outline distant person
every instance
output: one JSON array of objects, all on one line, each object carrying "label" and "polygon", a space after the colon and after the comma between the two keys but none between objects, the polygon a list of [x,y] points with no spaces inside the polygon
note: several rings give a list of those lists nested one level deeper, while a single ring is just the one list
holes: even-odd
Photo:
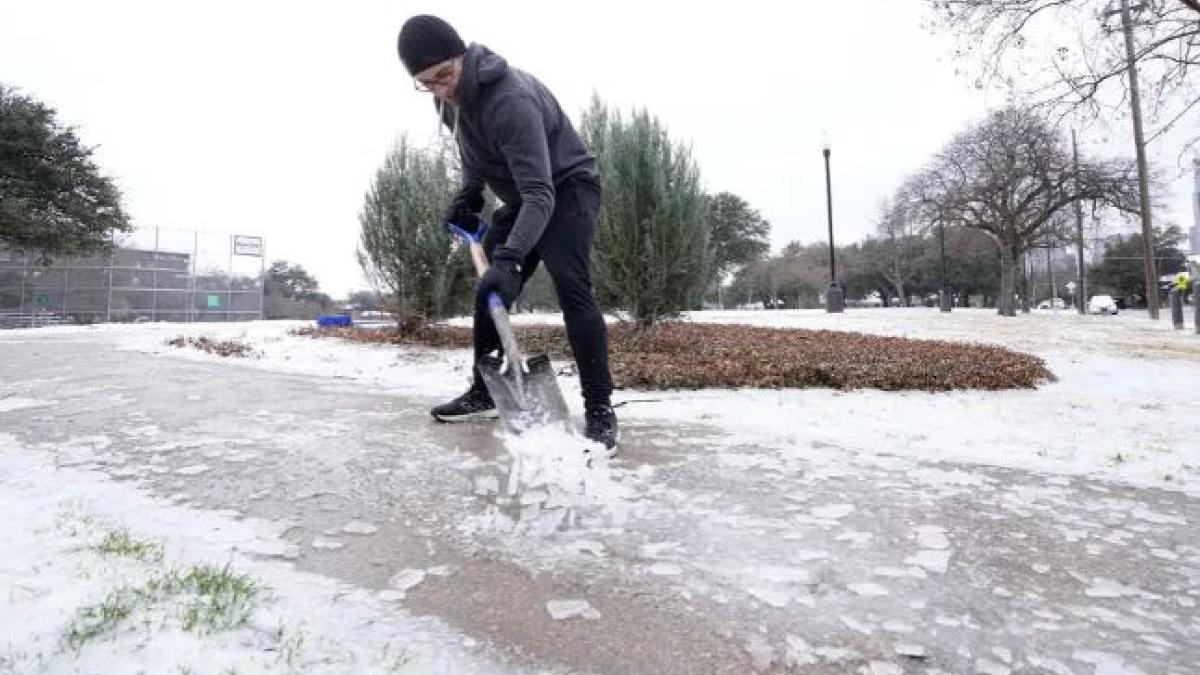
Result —
[{"label": "distant person", "polygon": [[[545,264],[554,284],[578,370],[584,404],[586,437],[614,452],[619,438],[617,418],[611,405],[612,380],[609,367],[607,327],[594,296],[588,269],[601,206],[601,181],[596,157],[588,150],[549,90],[532,75],[508,65],[505,59],[476,42],[466,46],[452,25],[432,15],[410,17],[399,32],[398,53],[418,90],[432,93],[439,116],[456,140],[462,163],[462,186],[447,207],[444,220],[476,233],[486,185],[504,203],[493,215],[493,223],[482,242],[491,264],[477,282],[473,329],[474,359],[500,349],[500,341],[484,300],[493,291],[510,307],[540,262]],[[466,393],[430,411],[441,422],[485,415],[496,416],[495,405],[476,366],[472,384]]]}]

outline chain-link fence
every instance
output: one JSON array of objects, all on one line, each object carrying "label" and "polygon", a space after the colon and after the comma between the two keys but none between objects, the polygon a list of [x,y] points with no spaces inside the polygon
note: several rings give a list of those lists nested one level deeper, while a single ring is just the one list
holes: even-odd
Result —
[{"label": "chain-link fence", "polygon": [[0,247],[0,326],[12,327],[67,323],[168,321],[175,322],[228,321],[254,320],[262,317],[265,270],[263,238],[254,236],[218,234],[163,228],[147,228],[116,236],[114,251],[107,255],[84,257],[56,257],[46,262],[37,251],[20,252]]}]

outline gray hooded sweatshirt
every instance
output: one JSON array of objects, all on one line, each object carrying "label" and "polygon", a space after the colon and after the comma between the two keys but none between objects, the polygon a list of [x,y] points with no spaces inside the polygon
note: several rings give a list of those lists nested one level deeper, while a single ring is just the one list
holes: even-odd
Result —
[{"label": "gray hooded sweatshirt", "polygon": [[462,162],[464,183],[454,200],[466,204],[482,204],[482,190],[485,184],[507,205],[519,208],[519,214],[507,241],[500,244],[526,257],[538,242],[554,210],[556,189],[571,179],[583,179],[600,184],[596,158],[586,147],[551,92],[532,75],[508,65],[505,59],[481,45],[473,43],[468,47],[457,92],[458,106],[446,105],[441,109],[442,121],[456,136]]}]

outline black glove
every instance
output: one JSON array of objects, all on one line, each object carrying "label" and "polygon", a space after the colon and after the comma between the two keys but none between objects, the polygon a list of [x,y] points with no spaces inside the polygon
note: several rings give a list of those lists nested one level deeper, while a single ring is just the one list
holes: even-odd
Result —
[{"label": "black glove", "polygon": [[494,253],[490,264],[475,286],[478,298],[486,304],[489,293],[494,292],[499,295],[505,307],[509,308],[520,293],[522,284],[521,271],[522,258],[518,252],[506,247],[498,247]]},{"label": "black glove", "polygon": [[444,215],[444,222],[454,225],[471,234],[477,233],[480,226],[480,220],[478,214],[470,210],[470,207],[453,201],[447,208]]}]

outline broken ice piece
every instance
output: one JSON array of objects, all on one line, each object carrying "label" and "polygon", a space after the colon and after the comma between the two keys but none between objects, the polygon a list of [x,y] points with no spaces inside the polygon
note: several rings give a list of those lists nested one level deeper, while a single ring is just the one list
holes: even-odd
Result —
[{"label": "broken ice piece", "polygon": [[905,563],[921,567],[931,572],[940,573],[945,573],[948,568],[948,564],[951,554],[950,550],[921,550],[915,555],[905,559]]},{"label": "broken ice piece", "polygon": [[244,548],[247,552],[267,557],[272,557],[288,559],[294,559],[298,558],[300,554],[300,550],[298,546],[282,541],[274,541],[268,542],[258,541]]},{"label": "broken ice piece", "polygon": [[336,550],[345,546],[344,542],[341,542],[323,537],[318,535],[312,542],[312,547],[317,549],[330,550]]},{"label": "broken ice piece", "polygon": [[426,572],[420,569],[406,568],[391,577],[388,581],[388,585],[395,589],[405,591],[414,587],[422,582],[426,576]]},{"label": "broken ice piece", "polygon": [[944,549],[949,547],[949,541],[945,534],[945,528],[938,526],[921,526],[916,528],[919,546],[924,549]]},{"label": "broken ice piece", "polygon": [[587,600],[551,600],[546,603],[546,608],[553,620],[564,620],[576,617],[593,620],[601,618],[600,613],[592,607]]},{"label": "broken ice piece", "polygon": [[638,549],[638,556],[642,558],[658,558],[669,552],[673,552],[680,546],[679,542],[657,542],[640,545]]},{"label": "broken ice piece", "polygon": [[475,482],[475,487],[474,494],[481,496],[487,496],[499,493],[499,480],[496,476],[490,475],[482,475],[477,478]]},{"label": "broken ice piece", "polygon": [[658,562],[651,565],[647,570],[652,574],[660,576],[678,576],[682,574],[683,570],[679,565],[667,562]]},{"label": "broken ice piece", "polygon": [[368,535],[376,533],[379,529],[372,524],[361,521],[351,521],[342,527],[342,532],[349,534]]},{"label": "broken ice piece", "polygon": [[903,675],[903,669],[893,663],[878,661],[871,661],[868,665],[869,670],[867,672],[871,675]]},{"label": "broken ice piece", "polygon": [[175,471],[176,474],[188,476],[195,476],[206,472],[210,470],[209,466],[202,464],[197,464],[180,468]]},{"label": "broken ice piece", "polygon": [[915,659],[925,659],[927,654],[925,647],[916,644],[908,643],[898,643],[894,645],[894,650],[897,655]]},{"label": "broken ice piece", "polygon": [[854,506],[850,504],[831,504],[811,509],[810,512],[815,518],[830,519],[839,519],[847,516],[855,510]]},{"label": "broken ice piece", "polygon": [[856,583],[848,585],[849,590],[858,595],[865,596],[872,596],[876,597],[889,595],[888,589],[878,584],[866,582],[864,583]]},{"label": "broken ice piece", "polygon": [[383,590],[378,593],[378,597],[382,600],[387,601],[401,601],[405,599],[406,595],[404,591],[396,590]]}]

